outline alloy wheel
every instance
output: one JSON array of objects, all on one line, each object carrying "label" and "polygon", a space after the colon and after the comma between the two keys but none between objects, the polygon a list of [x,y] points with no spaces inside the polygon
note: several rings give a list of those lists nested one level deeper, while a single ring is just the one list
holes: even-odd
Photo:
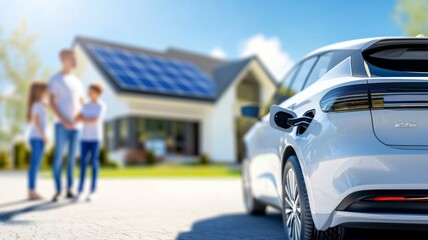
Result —
[{"label": "alloy wheel", "polygon": [[299,194],[298,185],[295,172],[291,167],[287,172],[284,186],[285,192],[284,200],[285,205],[284,209],[286,218],[286,226],[289,237],[293,240],[299,240],[301,233],[301,206]]}]

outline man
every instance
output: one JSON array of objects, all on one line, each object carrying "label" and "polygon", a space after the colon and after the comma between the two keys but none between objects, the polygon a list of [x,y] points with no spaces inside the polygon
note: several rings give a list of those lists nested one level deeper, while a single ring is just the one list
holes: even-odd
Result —
[{"label": "man", "polygon": [[72,190],[73,184],[73,177],[75,161],[75,154],[78,137],[78,127],[74,121],[74,120],[80,113],[81,107],[83,103],[83,87],[79,78],[72,74],[72,72],[76,66],[76,60],[74,52],[68,49],[60,51],[60,58],[62,65],[62,71],[51,77],[49,81],[50,103],[57,120],[55,126],[55,147],[53,165],[53,171],[55,182],[56,192],[52,200],[56,202],[58,199],[62,190],[62,185],[61,178],[64,147],[68,142],[67,163],[67,187],[66,198],[74,198]]}]

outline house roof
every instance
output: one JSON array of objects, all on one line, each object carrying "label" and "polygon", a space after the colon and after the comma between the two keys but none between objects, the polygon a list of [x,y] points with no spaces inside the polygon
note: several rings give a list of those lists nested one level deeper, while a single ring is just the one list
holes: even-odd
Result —
[{"label": "house roof", "polygon": [[84,37],[77,37],[74,42],[74,45],[79,44],[99,71],[114,88],[118,93],[142,94],[209,101],[214,101],[221,97],[222,93],[227,89],[240,73],[251,61],[255,60],[259,62],[271,80],[275,85],[275,80],[256,56],[234,61],[228,61],[211,57],[201,54],[175,48],[169,48],[164,52],[110,42]]},{"label": "house roof", "polygon": [[211,75],[214,69],[227,63],[229,63],[225,60],[215,58],[198,53],[192,52],[189,51],[176,48],[168,48],[164,54],[164,56],[191,62],[197,65],[197,66],[208,74]]},{"label": "house roof", "polygon": [[219,97],[224,92],[237,76],[253,59],[251,58],[248,58],[244,59],[231,62],[228,63],[218,67],[213,70],[213,76],[215,80],[216,78],[216,87],[218,95]]}]

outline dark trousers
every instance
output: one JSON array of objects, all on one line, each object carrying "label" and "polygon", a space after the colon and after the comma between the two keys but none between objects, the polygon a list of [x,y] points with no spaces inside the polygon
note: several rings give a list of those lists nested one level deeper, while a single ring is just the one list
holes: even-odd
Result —
[{"label": "dark trousers", "polygon": [[80,176],[80,181],[78,191],[80,193],[83,191],[85,178],[86,176],[86,169],[88,164],[91,164],[92,170],[92,172],[91,193],[95,192],[96,190],[97,179],[99,170],[99,141],[82,141],[81,143]]}]

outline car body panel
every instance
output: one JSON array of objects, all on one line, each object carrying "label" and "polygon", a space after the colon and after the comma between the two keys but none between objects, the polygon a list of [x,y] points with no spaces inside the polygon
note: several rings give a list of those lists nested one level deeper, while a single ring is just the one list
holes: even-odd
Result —
[{"label": "car body panel", "polygon": [[[287,133],[269,127],[269,115],[265,116],[247,132],[244,138],[247,151],[246,160],[250,165],[250,176],[252,183],[259,182],[253,190],[256,199],[278,208],[282,209],[282,172],[284,164],[284,154],[287,149],[292,148],[299,161],[307,190],[312,217],[316,228],[322,230],[349,222],[382,222],[382,216],[386,223],[428,223],[428,217],[424,221],[421,215],[411,214],[374,214],[352,213],[335,210],[338,206],[349,194],[363,190],[408,189],[428,189],[428,146],[428,138],[424,132],[428,133],[428,111],[424,110],[373,110],[342,112],[323,112],[320,106],[320,100],[331,89],[351,85],[368,85],[381,82],[401,82],[404,78],[390,78],[370,77],[361,61],[357,74],[354,70],[355,59],[363,61],[355,54],[356,58],[347,58],[333,68],[312,85],[279,104],[280,107],[293,111],[299,118],[310,110],[315,110],[315,115],[310,125],[303,134],[298,134],[297,129]],[[384,38],[377,38],[325,47],[313,52],[309,56],[331,50],[339,46],[346,46],[350,49],[362,49]],[[396,129],[393,125],[397,122],[415,122],[422,128],[408,129]],[[406,80],[413,81],[424,81],[428,79],[415,77]]]},{"label": "car body panel", "polygon": [[[374,132],[380,141],[387,145],[404,146],[428,146],[428,137],[423,137],[428,135],[428,111],[424,108],[391,108],[387,109],[380,109],[372,110],[372,116]],[[368,84],[388,84],[401,83],[403,90],[394,92],[383,97],[386,106],[389,102],[391,106],[407,106],[416,105],[423,106],[428,104],[428,78],[420,77],[400,77],[396,78],[372,78],[368,79]],[[426,83],[427,88],[422,91],[415,89],[413,91],[411,85],[420,84],[422,83]]]}]

